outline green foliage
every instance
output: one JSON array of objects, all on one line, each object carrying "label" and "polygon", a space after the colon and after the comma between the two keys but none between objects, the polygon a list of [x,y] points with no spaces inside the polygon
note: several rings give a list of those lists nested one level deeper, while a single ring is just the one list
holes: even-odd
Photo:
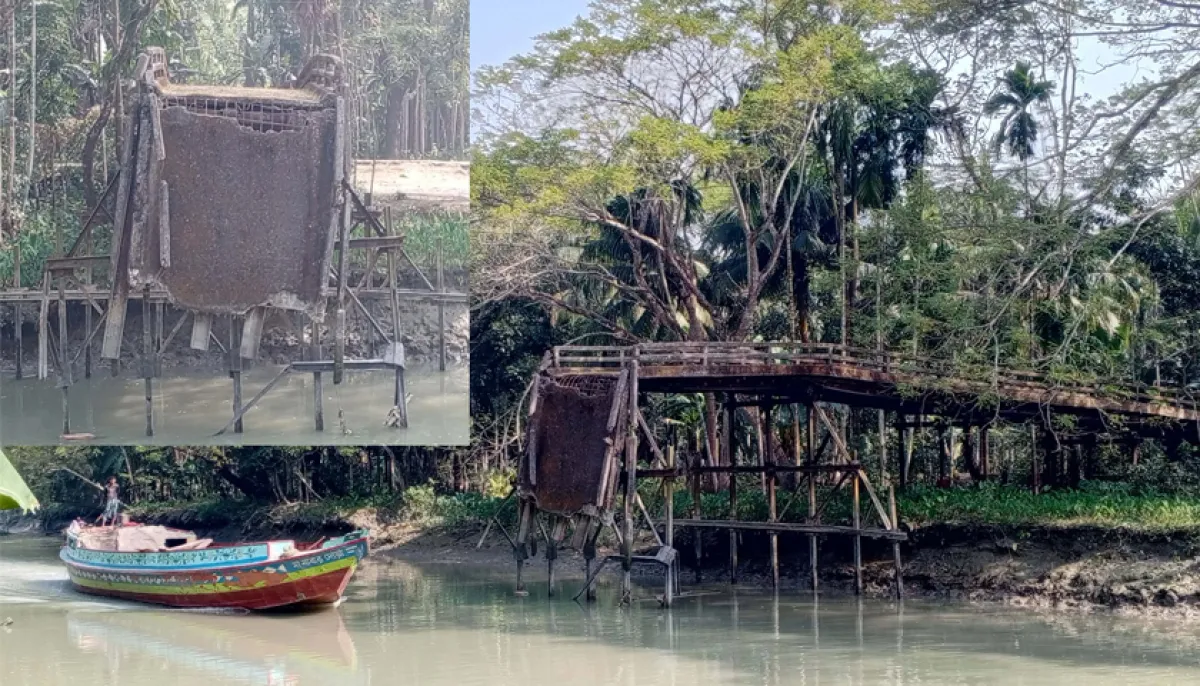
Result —
[{"label": "green foliage", "polygon": [[1200,502],[1194,496],[1147,491],[1128,483],[1100,483],[1084,482],[1079,490],[1062,490],[1036,495],[1027,488],[993,485],[964,489],[914,488],[899,499],[898,504],[902,520],[914,525],[950,522],[955,523],[1009,525],[1091,525],[1153,530],[1187,529],[1200,527]]}]

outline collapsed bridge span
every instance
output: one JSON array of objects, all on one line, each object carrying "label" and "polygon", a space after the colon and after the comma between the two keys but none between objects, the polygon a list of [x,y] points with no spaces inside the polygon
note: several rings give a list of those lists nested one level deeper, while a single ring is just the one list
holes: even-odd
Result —
[{"label": "collapsed bridge span", "polygon": [[[835,345],[784,343],[652,343],[626,347],[565,345],[548,352],[532,386],[528,440],[518,476],[519,525],[512,542],[518,571],[518,591],[524,592],[523,567],[542,532],[553,590],[554,559],[563,544],[583,552],[588,576],[579,594],[591,597],[595,578],[608,561],[622,564],[625,597],[629,597],[631,567],[644,561],[665,570],[664,606],[679,592],[678,556],[673,541],[676,528],[728,530],[730,582],[737,583],[739,531],[761,531],[769,537],[772,582],[780,584],[778,534],[806,534],[811,587],[818,590],[818,536],[849,536],[853,542],[855,591],[863,592],[862,538],[876,538],[892,544],[895,594],[903,595],[900,546],[907,538],[896,512],[895,487],[907,484],[911,453],[904,449],[903,429],[931,421],[965,428],[964,441],[978,433],[979,477],[989,478],[987,429],[1002,422],[1029,423],[1051,437],[1054,417],[1066,416],[1079,434],[1121,441],[1162,438],[1170,451],[1185,441],[1200,444],[1200,400],[1184,389],[1079,381],[1005,368],[967,369],[932,360]],[[703,393],[720,405],[721,427],[710,427],[706,448],[679,462],[672,440],[660,447],[661,426],[642,410],[651,395],[693,395]],[[831,413],[835,405],[879,410],[881,484],[874,484]],[[768,514],[765,522],[739,519],[738,475],[759,475]],[[726,519],[701,518],[701,480],[713,474],[713,484],[729,484]],[[791,446],[773,446],[772,411],[786,407],[796,423]],[[899,437],[897,485],[887,476],[886,413],[893,413]],[[1033,461],[1031,480],[1037,491],[1045,469],[1060,459],[1064,440],[1042,440],[1047,456]],[[740,407],[757,410],[747,418],[758,429],[757,451],[733,440]],[[662,513],[653,516],[638,492],[638,478],[660,479]],[[622,551],[595,566],[597,536],[606,528],[611,529]],[[848,524],[822,521],[834,498],[849,498]],[[657,544],[644,554],[634,555],[638,527],[645,523]],[[676,519],[675,490],[691,490],[691,517]],[[807,511],[800,522],[781,521],[789,508],[807,500]],[[697,579],[700,575],[701,538],[692,536]],[[825,445],[832,445],[832,456],[822,459]],[[802,440],[799,417],[805,417]]]}]

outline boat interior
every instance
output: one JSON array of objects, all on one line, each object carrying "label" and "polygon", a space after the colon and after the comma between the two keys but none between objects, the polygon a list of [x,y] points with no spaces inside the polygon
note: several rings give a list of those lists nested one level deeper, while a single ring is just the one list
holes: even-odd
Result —
[{"label": "boat interior", "polygon": [[198,539],[194,532],[153,525],[118,526],[91,526],[73,522],[67,533],[74,536],[81,548],[92,550],[123,552],[154,552],[199,550],[211,547],[214,541],[210,538]]}]

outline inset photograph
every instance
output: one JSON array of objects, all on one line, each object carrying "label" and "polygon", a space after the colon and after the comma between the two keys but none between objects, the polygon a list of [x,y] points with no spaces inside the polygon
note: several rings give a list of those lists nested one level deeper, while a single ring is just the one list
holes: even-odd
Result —
[{"label": "inset photograph", "polygon": [[467,269],[469,191],[467,15],[443,4],[372,3],[312,15],[282,6],[192,4],[170,13],[150,9],[119,17],[99,7],[80,30],[58,37],[45,16],[39,42],[34,15],[58,13],[53,7],[11,19],[22,42],[16,51],[2,50],[10,79],[2,93],[3,222],[0,226],[0,444],[357,444],[462,445],[469,441]]}]

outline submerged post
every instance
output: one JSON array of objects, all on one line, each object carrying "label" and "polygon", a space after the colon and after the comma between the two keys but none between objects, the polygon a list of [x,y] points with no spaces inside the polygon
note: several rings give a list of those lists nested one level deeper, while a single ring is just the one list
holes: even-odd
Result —
[{"label": "submerged post", "polygon": [[[313,374],[314,386],[314,409],[315,431],[324,431],[323,394],[322,373],[316,370]],[[310,358],[315,361],[319,361],[322,357],[320,333],[320,325],[314,320],[311,325]]]},{"label": "submerged post", "polygon": [[236,419],[234,426],[234,433],[243,433],[244,428],[243,421],[240,416],[242,405],[242,382],[241,341],[239,340],[241,328],[238,324],[238,317],[231,315],[229,319],[228,347],[229,365],[229,371],[233,386],[233,412]]}]

